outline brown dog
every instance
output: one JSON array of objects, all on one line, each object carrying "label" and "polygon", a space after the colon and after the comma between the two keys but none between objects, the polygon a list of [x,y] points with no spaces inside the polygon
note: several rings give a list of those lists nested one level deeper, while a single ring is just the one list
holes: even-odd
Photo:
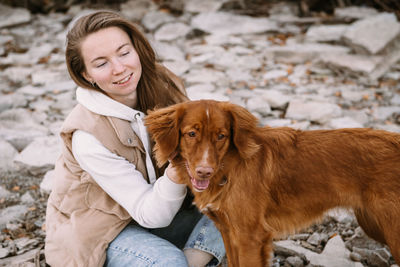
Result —
[{"label": "brown dog", "polygon": [[230,103],[203,100],[183,103],[150,112],[146,120],[146,124],[155,144],[156,161],[161,165],[172,159],[172,163],[178,167],[179,175],[194,193],[196,206],[213,220],[223,236],[229,265],[234,267],[257,266],[265,266],[269,264],[273,238],[285,233],[291,233],[310,224],[322,216],[326,210],[336,207],[353,208],[359,224],[369,236],[389,246],[395,260],[400,264],[400,134],[368,129],[348,129],[303,131],[287,128],[258,127],[256,118],[243,108]]}]

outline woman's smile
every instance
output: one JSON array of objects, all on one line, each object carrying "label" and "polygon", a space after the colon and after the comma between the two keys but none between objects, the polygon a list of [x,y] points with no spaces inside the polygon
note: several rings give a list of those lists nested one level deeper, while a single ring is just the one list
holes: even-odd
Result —
[{"label": "woman's smile", "polygon": [[133,73],[130,74],[121,80],[120,80],[116,82],[113,83],[115,84],[122,85],[126,85],[131,79],[131,78],[133,75]]}]

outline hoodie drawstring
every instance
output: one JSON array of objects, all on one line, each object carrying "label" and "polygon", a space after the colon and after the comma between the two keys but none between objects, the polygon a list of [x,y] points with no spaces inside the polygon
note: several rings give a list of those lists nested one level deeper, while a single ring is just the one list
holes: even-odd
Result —
[{"label": "hoodie drawstring", "polygon": [[146,165],[150,183],[153,184],[156,180],[156,176],[154,167],[150,156],[150,151],[149,136],[143,122],[141,113],[136,113],[134,117],[137,123],[132,123],[133,128],[134,130],[141,140],[143,144],[145,150],[146,158]]}]

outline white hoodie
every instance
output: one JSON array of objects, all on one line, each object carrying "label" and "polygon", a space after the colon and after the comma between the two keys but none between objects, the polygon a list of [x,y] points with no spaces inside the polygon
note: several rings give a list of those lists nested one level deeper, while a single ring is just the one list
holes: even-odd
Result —
[{"label": "white hoodie", "polygon": [[89,173],[102,189],[106,192],[118,203],[125,208],[135,221],[144,227],[151,228],[159,228],[168,226],[181,206],[186,194],[186,186],[181,184],[177,184],[170,180],[165,172],[163,176],[156,180],[154,167],[150,158],[150,152],[149,138],[145,127],[142,121],[144,114],[112,99],[104,94],[93,90],[78,88],[76,93],[78,102],[93,112],[101,115],[114,117],[130,121],[132,128],[141,140],[146,150],[146,163],[150,184],[148,184],[141,173],[137,171],[135,166],[124,158],[113,153],[105,147],[92,135],[81,130],[75,131],[72,138],[72,153],[82,169]]}]

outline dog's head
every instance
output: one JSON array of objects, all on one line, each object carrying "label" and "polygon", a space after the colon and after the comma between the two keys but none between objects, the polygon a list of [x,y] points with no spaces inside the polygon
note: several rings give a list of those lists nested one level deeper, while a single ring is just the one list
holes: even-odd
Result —
[{"label": "dog's head", "polygon": [[203,191],[209,186],[210,182],[215,175],[223,169],[224,163],[224,159],[228,153],[232,153],[242,159],[249,159],[258,151],[259,147],[255,142],[255,138],[257,124],[257,120],[252,114],[242,107],[226,102],[221,102],[210,100],[199,100],[186,102],[149,112],[145,122],[151,137],[155,142],[154,148],[157,161],[160,166],[171,160],[178,166],[185,168],[190,178],[192,187],[197,191]]}]

